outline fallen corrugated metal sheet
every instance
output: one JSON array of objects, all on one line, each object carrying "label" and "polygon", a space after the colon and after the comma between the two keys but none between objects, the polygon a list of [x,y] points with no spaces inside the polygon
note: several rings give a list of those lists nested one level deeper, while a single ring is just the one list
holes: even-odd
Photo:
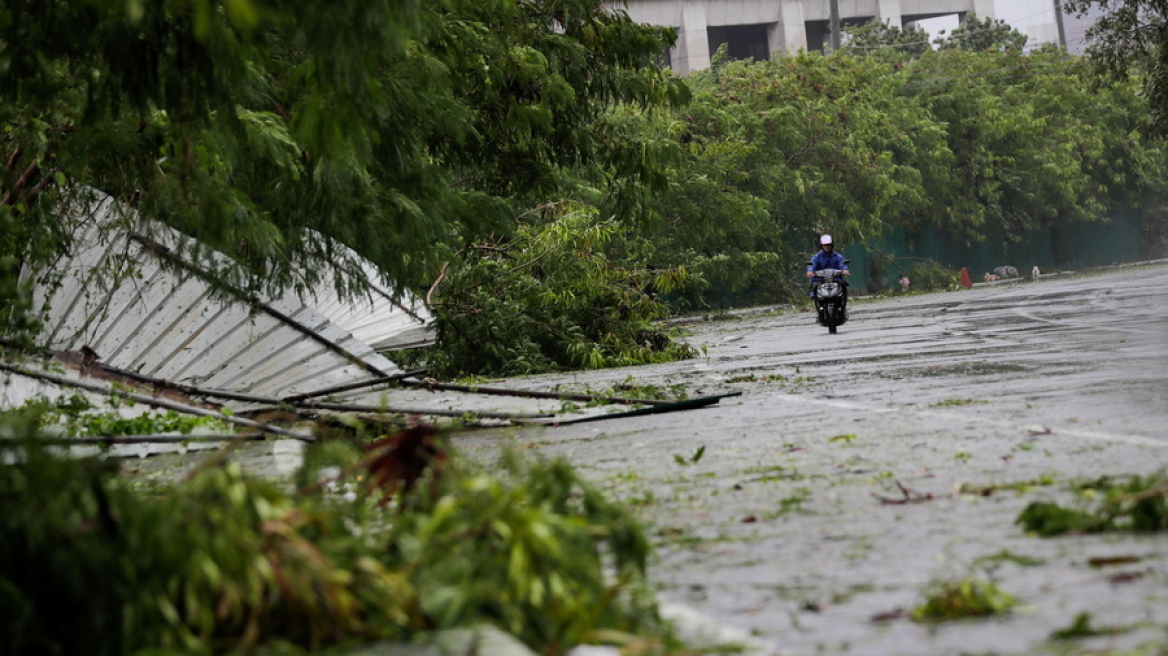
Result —
[{"label": "fallen corrugated metal sheet", "polygon": [[423,346],[434,343],[433,319],[428,310],[414,297],[405,293],[396,295],[382,284],[379,270],[371,263],[362,259],[354,252],[342,245],[337,245],[347,257],[360,261],[362,269],[370,284],[368,295],[354,299],[344,299],[332,289],[319,289],[309,302],[327,318],[379,352]]},{"label": "fallen corrugated metal sheet", "polygon": [[733,392],[717,395],[707,396],[670,402],[661,402],[645,407],[636,408],[631,410],[605,413],[596,413],[573,417],[567,417],[561,416],[549,418],[538,418],[530,420],[523,420],[532,423],[538,423],[556,425],[589,422],[618,418],[622,418],[700,408],[719,403],[722,399],[740,396],[742,392]]},{"label": "fallen corrugated metal sheet", "polygon": [[[44,322],[39,342],[70,367],[68,378],[11,364],[0,366],[4,379],[40,379],[17,395],[0,395],[0,407],[15,407],[35,394],[58,397],[43,383],[111,394],[115,383],[136,385],[144,394],[117,392],[146,404],[194,414],[218,413],[163,398],[166,393],[184,393],[186,399],[232,400],[235,412],[296,405],[294,416],[344,412],[366,415],[407,414],[568,423],[697,407],[717,402],[723,396],[664,404],[651,400],[450,385],[427,381],[402,381],[423,372],[404,372],[378,352],[432,342],[431,317],[409,294],[394,295],[382,285],[376,268],[342,247],[341,257],[357,261],[373,285],[365,298],[351,303],[323,286],[305,300],[288,290],[274,299],[256,299],[212,276],[199,262],[216,268],[229,262],[225,255],[206,251],[190,257],[194,241],[164,226],[140,219],[108,197],[93,191],[67,214],[76,228],[75,249],[48,269],[23,272],[34,281],[34,300]],[[141,436],[125,441],[103,440],[112,453],[124,451],[138,455],[188,447],[171,436]],[[592,401],[651,406],[647,409],[613,413],[607,408],[578,408],[573,401]],[[239,418],[247,428],[309,440],[312,436]],[[575,414],[573,419],[554,418],[550,414]]]},{"label": "fallen corrugated metal sheet", "polygon": [[[103,364],[179,383],[281,397],[330,386],[400,373],[399,367],[289,291],[276,300],[250,302],[219,296],[197,266],[178,258],[186,237],[157,224],[142,224],[152,235],[109,227],[122,210],[111,198],[96,194],[72,213],[78,225],[77,247],[73,253],[50,268],[36,272],[35,307],[42,308],[44,328],[40,338],[44,346],[61,351],[92,349]],[[328,312],[355,321],[361,310],[340,308],[338,302],[327,302]],[[381,315],[388,312],[383,305],[375,308]],[[393,341],[388,333],[380,337],[384,342]],[[167,257],[177,266],[165,267]],[[407,331],[414,327],[405,321]]]}]

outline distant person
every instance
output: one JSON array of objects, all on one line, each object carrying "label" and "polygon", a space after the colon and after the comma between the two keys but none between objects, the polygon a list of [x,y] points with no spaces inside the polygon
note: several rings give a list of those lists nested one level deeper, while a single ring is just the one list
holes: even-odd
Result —
[{"label": "distant person", "polygon": [[812,279],[810,297],[814,299],[816,290],[822,279],[815,277],[814,272],[818,270],[829,269],[841,270],[844,275],[850,276],[850,272],[843,256],[834,251],[833,239],[831,235],[825,234],[820,237],[820,249],[812,258],[807,270],[806,277]]}]

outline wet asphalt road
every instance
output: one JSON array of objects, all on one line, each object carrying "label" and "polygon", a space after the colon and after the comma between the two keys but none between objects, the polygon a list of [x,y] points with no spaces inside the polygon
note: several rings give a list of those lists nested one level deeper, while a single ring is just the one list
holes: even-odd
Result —
[{"label": "wet asphalt road", "polygon": [[[690,396],[738,391],[744,394],[705,409],[562,426],[478,431],[460,439],[465,451],[486,455],[506,440],[545,456],[567,455],[587,476],[632,505],[648,525],[659,551],[650,573],[663,598],[691,606],[712,619],[752,633],[784,654],[982,654],[1076,653],[1168,643],[1168,538],[1161,536],[1082,536],[1045,540],[1025,535],[1013,522],[1028,502],[1044,499],[1071,501],[1066,483],[1111,474],[1151,473],[1168,467],[1168,267],[1161,265],[852,304],[851,321],[832,337],[806,313],[795,312],[693,324],[690,342],[707,347],[706,356],[682,363],[507,380],[512,387],[547,390],[558,384],[601,392],[623,382],[683,387]],[[926,626],[903,618],[875,622],[872,617],[914,608],[932,583],[969,577],[990,578],[1022,603],[1009,617]],[[1053,641],[1049,634],[1068,627],[1078,612],[1091,612],[1093,626],[1123,629],[1116,634],[1077,641]],[[1126,558],[1123,564],[1092,566],[1092,558]]]}]

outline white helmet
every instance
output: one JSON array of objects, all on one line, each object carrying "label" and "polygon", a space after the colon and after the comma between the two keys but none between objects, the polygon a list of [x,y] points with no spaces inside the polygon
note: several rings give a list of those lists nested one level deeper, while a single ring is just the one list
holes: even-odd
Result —
[{"label": "white helmet", "polygon": [[833,244],[832,236],[828,234],[823,234],[820,239],[820,244],[822,245]]}]

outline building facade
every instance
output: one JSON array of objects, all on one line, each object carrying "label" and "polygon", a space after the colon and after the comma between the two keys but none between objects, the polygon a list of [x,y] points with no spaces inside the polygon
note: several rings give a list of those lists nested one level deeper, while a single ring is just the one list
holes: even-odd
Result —
[{"label": "building facade", "polygon": [[[678,42],[669,55],[669,66],[680,75],[709,67],[712,53],[724,42],[733,58],[767,59],[776,52],[794,53],[800,50],[820,50],[829,30],[831,3],[827,0],[628,0],[627,11],[636,22],[675,27],[678,32]],[[855,25],[875,20],[899,27],[907,23],[950,15],[963,16],[971,12],[982,18],[994,17],[994,0],[838,0],[840,18],[843,25]]]}]

